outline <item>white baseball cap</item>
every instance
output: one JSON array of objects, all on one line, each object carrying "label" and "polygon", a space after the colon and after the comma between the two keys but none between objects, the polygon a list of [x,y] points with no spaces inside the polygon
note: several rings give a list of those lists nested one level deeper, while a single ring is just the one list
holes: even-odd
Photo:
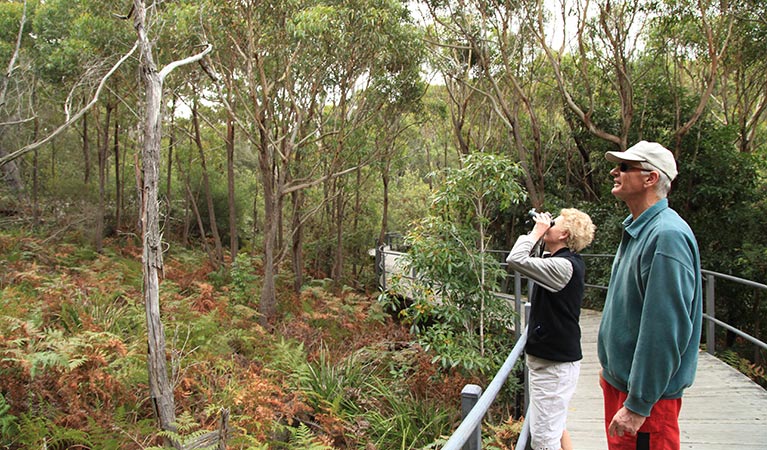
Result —
[{"label": "white baseball cap", "polygon": [[672,181],[675,179],[678,173],[675,159],[672,152],[657,142],[639,141],[624,152],[612,151],[605,152],[605,158],[610,161],[619,163],[622,162],[644,162],[649,164],[656,168],[668,177]]}]

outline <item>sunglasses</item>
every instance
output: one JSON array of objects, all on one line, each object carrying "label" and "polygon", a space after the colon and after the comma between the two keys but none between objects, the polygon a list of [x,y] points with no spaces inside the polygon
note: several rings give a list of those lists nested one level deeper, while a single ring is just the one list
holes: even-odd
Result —
[{"label": "sunglasses", "polygon": [[628,172],[632,170],[638,170],[642,171],[651,172],[651,170],[640,167],[632,166],[625,162],[620,162],[619,167],[620,172]]}]

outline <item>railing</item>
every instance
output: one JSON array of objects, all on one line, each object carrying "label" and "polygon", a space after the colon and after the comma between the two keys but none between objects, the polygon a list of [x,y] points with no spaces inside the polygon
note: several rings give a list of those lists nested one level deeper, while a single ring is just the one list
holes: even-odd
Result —
[{"label": "railing", "polygon": [[[487,411],[506,381],[523,351],[527,340],[526,330],[521,335],[508,357],[489,385],[486,391],[480,396],[481,387],[474,385],[466,385],[462,391],[462,410],[463,420],[459,426],[443,447],[443,450],[456,450],[464,448],[475,450],[481,449],[481,423]],[[524,449],[526,442],[517,442],[517,448]],[[527,428],[527,421],[522,427]]]},{"label": "railing", "polygon": [[715,318],[715,286],[716,278],[719,278],[763,290],[767,291],[767,285],[760,283],[725,274],[705,270],[700,270],[705,277],[705,310],[703,317],[708,320],[706,330],[706,350],[710,355],[715,355],[715,328],[717,325],[755,344],[763,349],[767,349],[767,343],[764,342],[722,321]]},{"label": "railing", "polygon": [[[462,392],[462,422],[444,446],[442,450],[481,450],[481,422],[523,351],[526,343],[526,330],[522,333],[520,321],[522,309],[526,304],[522,302],[522,275],[514,272],[514,296],[497,292],[496,296],[515,302],[515,308],[518,313],[515,322],[517,342],[509,356],[484,393],[478,385],[466,385]],[[715,318],[715,293],[716,277],[766,291],[767,285],[733,276],[702,269],[705,285],[703,318],[707,320],[706,333],[706,351],[714,356],[715,351],[715,327],[719,326],[753,343],[763,349],[767,349],[766,343],[722,321]],[[384,246],[376,247],[376,273],[379,277],[379,287],[386,290],[386,263],[387,255],[398,258],[405,254],[385,250]],[[528,423],[525,422],[515,448],[525,449],[529,435]],[[612,258],[614,255],[602,254],[583,254],[583,258],[596,257]],[[605,290],[608,286],[587,284],[586,287]],[[528,395],[525,391],[525,408],[527,408]]]}]

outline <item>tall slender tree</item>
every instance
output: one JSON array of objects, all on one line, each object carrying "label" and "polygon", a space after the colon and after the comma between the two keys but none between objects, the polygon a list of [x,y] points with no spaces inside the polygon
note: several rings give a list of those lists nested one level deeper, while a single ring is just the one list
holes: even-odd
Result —
[{"label": "tall slender tree", "polygon": [[[294,193],[326,182],[333,183],[355,170],[354,152],[347,144],[347,138],[378,110],[384,97],[375,102],[365,95],[365,91],[390,89],[392,97],[398,95],[395,86],[411,83],[417,59],[410,58],[414,29],[407,27],[407,10],[398,2],[387,0],[361,0],[353,2],[311,3],[302,5],[283,3],[278,5],[243,2],[225,10],[218,18],[236,57],[229,59],[233,64],[215,64],[217,74],[232,72],[231,79],[240,81],[234,91],[237,110],[228,105],[229,111],[243,136],[257,151],[264,212],[263,249],[264,277],[259,308],[263,325],[275,317],[276,305],[274,279],[279,262],[287,250],[281,241],[283,203],[301,208],[300,195],[291,202],[284,201]],[[292,236],[300,238],[303,220],[294,215]],[[336,218],[340,217],[342,203],[337,203]],[[313,150],[322,149],[318,155],[306,157]],[[221,86],[226,78],[215,75]],[[305,212],[301,216],[318,211],[312,209]],[[356,30],[350,34],[342,30]]]},{"label": "tall slender tree", "polygon": [[147,324],[148,340],[148,361],[149,383],[152,406],[162,430],[175,430],[175,403],[167,369],[164,332],[160,316],[159,293],[159,279],[163,272],[162,247],[162,238],[159,227],[160,219],[158,196],[161,154],[163,81],[177,67],[198,61],[213,49],[209,44],[203,51],[191,57],[171,63],[158,70],[154,57],[153,41],[150,36],[151,24],[152,19],[143,0],[134,0],[132,11],[134,28],[137,34],[141,60],[141,72],[144,82],[145,96],[142,153],[141,217],[143,248],[142,258],[143,268],[143,292]]}]

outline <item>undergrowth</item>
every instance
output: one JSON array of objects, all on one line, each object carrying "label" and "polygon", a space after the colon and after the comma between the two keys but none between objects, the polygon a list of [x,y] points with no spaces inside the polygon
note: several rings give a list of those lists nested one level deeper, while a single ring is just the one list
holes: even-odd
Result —
[{"label": "undergrowth", "polygon": [[347,289],[334,293],[317,282],[296,295],[286,288],[279,291],[281,319],[269,331],[258,325],[259,260],[241,254],[228,274],[213,270],[204,254],[183,249],[174,243],[166,255],[160,302],[179,426],[176,431],[160,431],[152,415],[146,368],[146,324],[141,289],[141,251],[132,241],[107,241],[103,254],[75,244],[45,242],[44,237],[18,232],[0,232],[0,300],[0,447],[7,449],[67,448],[121,450],[160,448],[168,441],[187,443],[218,429],[222,409],[230,410],[228,449],[396,449],[427,448],[451,432],[458,420],[460,392],[466,382],[479,382],[451,370],[443,370],[430,362],[434,358],[416,344],[406,328],[394,322],[374,298]]}]

